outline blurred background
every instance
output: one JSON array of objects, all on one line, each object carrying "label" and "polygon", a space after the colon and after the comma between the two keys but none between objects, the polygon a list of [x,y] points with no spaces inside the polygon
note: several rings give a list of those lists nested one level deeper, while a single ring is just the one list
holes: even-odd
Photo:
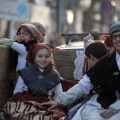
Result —
[{"label": "blurred background", "polygon": [[15,34],[18,27],[21,23],[37,22],[41,22],[42,23],[46,26],[47,30],[47,35],[44,43],[48,43],[52,45],[51,46],[55,47],[65,43],[65,37],[61,36],[62,33],[73,33],[94,32],[105,32],[105,33],[109,32],[110,26],[115,22],[119,20],[120,20],[120,0],[0,0],[0,38],[4,37],[13,39],[15,38]]}]

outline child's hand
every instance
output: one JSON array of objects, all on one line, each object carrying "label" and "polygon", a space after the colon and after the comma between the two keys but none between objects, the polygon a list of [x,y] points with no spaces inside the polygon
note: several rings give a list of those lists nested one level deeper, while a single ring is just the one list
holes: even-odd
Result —
[{"label": "child's hand", "polygon": [[92,37],[90,33],[89,35],[83,38],[84,46],[85,48],[89,45],[94,42],[94,38],[93,35]]},{"label": "child's hand", "polygon": [[106,109],[102,110],[103,111],[99,114],[104,118],[107,119],[111,118],[114,114],[112,110],[110,109]]},{"label": "child's hand", "polygon": [[58,106],[58,103],[56,101],[53,101],[49,102],[42,103],[39,105],[48,105],[52,106],[47,109],[50,110],[53,108],[54,108]]},{"label": "child's hand", "polygon": [[93,35],[92,37],[91,34],[90,34],[83,38],[84,41],[88,41],[90,39],[94,39]]},{"label": "child's hand", "polygon": [[21,42],[26,40],[17,36],[16,37],[16,41]]}]

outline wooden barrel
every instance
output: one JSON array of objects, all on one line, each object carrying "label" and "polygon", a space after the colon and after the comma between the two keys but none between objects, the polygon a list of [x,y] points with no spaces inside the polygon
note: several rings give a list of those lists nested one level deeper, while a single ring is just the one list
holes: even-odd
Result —
[{"label": "wooden barrel", "polygon": [[9,80],[8,77],[9,79],[10,64],[10,48],[5,46],[0,45],[0,112],[7,101],[9,97]]}]

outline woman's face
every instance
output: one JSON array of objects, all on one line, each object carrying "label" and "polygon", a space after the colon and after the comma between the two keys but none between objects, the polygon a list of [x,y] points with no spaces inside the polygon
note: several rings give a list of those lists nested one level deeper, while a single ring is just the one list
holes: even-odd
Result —
[{"label": "woman's face", "polygon": [[22,28],[23,29],[19,29],[21,30],[17,33],[17,39],[19,42],[24,41],[25,41],[25,43],[29,42],[32,38],[30,33],[29,33]]},{"label": "woman's face", "polygon": [[45,49],[41,49],[36,53],[34,61],[38,67],[44,69],[46,67],[50,64],[50,60],[51,60],[50,54],[47,49],[43,48]]},{"label": "woman's face", "polygon": [[119,54],[120,52],[120,32],[116,32],[114,33],[113,33],[112,37],[112,41],[113,45]]}]

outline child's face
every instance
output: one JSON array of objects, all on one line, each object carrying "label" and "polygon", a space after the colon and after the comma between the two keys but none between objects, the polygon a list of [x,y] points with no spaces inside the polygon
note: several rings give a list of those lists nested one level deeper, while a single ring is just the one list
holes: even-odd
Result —
[{"label": "child's face", "polygon": [[85,57],[87,58],[89,68],[93,67],[96,63],[98,60],[99,59],[95,58],[91,53],[90,55],[90,59],[89,57]]},{"label": "child's face", "polygon": [[47,49],[43,48],[45,49],[41,49],[36,53],[34,61],[36,64],[37,66],[38,64],[38,67],[43,69],[49,65],[50,63],[50,58],[51,60],[50,54]]},{"label": "child's face", "polygon": [[17,34],[17,40],[20,41],[18,42],[25,41],[25,43],[29,42],[32,38],[30,34],[31,33],[29,33],[23,29],[21,29]]}]

